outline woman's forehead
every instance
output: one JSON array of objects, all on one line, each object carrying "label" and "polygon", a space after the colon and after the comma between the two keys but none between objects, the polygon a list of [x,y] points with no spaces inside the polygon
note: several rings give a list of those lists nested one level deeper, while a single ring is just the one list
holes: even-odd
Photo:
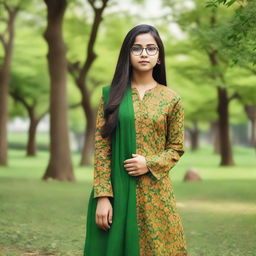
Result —
[{"label": "woman's forehead", "polygon": [[145,46],[152,44],[157,45],[157,44],[153,36],[149,33],[143,33],[145,34],[140,34],[136,36],[134,43],[135,44],[139,44]]}]

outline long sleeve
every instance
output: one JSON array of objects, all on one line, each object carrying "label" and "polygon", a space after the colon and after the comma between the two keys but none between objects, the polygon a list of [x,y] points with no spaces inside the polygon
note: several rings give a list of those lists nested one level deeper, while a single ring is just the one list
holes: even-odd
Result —
[{"label": "long sleeve", "polygon": [[149,170],[153,177],[158,180],[165,176],[169,174],[169,172],[176,164],[180,158],[184,153],[184,109],[181,100],[180,96],[177,95],[174,99],[174,103],[170,107],[168,112],[167,123],[167,132],[166,139],[165,150],[157,154],[146,156],[146,163]]},{"label": "long sleeve", "polygon": [[104,113],[104,102],[103,97],[101,97],[98,108],[96,121],[95,140],[94,163],[94,180],[93,184],[94,188],[94,198],[104,196],[113,197],[113,194],[111,180],[111,140],[109,137],[105,138],[102,138],[100,131],[105,122]]}]

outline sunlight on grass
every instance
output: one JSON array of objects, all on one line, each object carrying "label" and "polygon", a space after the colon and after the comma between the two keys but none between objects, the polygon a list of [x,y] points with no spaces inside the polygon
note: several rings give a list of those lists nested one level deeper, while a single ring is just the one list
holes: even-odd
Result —
[{"label": "sunlight on grass", "polygon": [[190,201],[177,202],[177,207],[186,209],[186,207],[189,211],[193,211],[195,212],[200,211],[200,212],[204,211],[206,213],[228,213],[232,212],[232,214],[256,214],[256,207],[255,203],[251,203],[239,202],[236,201],[232,202],[225,202],[227,201],[222,202],[218,201],[214,202],[205,201],[189,200]]}]

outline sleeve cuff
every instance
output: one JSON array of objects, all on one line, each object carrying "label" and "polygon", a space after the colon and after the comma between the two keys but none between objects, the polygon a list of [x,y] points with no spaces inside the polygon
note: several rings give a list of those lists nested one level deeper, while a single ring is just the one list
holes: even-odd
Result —
[{"label": "sleeve cuff", "polygon": [[107,189],[103,187],[94,187],[94,198],[101,197],[114,197],[113,195],[112,188],[108,189]]},{"label": "sleeve cuff", "polygon": [[146,166],[148,167],[149,173],[155,180],[159,180],[164,177],[164,176],[169,175],[169,171],[175,166],[178,161],[180,157],[180,155],[177,151],[173,150],[167,150],[170,152],[162,152],[163,154],[152,155],[150,156],[145,157],[146,159]]}]

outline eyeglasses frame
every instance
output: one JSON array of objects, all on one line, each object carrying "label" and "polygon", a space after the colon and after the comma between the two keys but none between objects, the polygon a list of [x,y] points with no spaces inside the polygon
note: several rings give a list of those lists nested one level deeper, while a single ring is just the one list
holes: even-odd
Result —
[{"label": "eyeglasses frame", "polygon": [[153,47],[157,48],[157,50],[155,54],[151,55],[149,54],[147,48],[151,47],[153,46],[149,46],[145,47],[141,47],[142,50],[141,50],[140,54],[136,55],[133,53],[132,48],[132,46],[130,50],[134,56],[138,56],[142,55],[144,48],[146,51],[147,55],[151,56],[155,56],[159,50],[159,47],[155,46]]}]

